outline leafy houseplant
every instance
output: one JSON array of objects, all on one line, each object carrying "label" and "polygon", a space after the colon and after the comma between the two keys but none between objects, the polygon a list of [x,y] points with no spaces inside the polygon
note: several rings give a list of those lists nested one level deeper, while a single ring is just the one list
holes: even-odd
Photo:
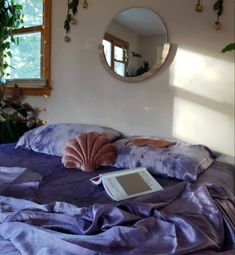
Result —
[{"label": "leafy houseplant", "polygon": [[230,51],[235,50],[235,43],[231,43],[227,45],[220,51],[223,53]]},{"label": "leafy houseplant", "polygon": [[5,79],[8,75],[7,68],[11,67],[7,60],[7,59],[12,57],[10,46],[13,43],[18,44],[18,41],[14,39],[13,34],[13,30],[22,26],[23,24],[22,6],[14,0],[0,0],[0,143],[6,143],[15,141],[26,131],[34,127],[38,124],[38,118],[37,120],[38,111],[34,109],[28,104],[22,102],[24,98],[20,97],[19,88],[15,86],[13,95],[6,95],[5,90]]},{"label": "leafy houseplant", "polygon": [[0,96],[0,144],[3,143],[13,142],[17,140],[23,133],[35,127],[40,124],[38,119],[38,115],[39,111],[32,108],[29,104],[21,102],[25,99],[19,95],[19,89],[16,85],[14,89],[14,94],[8,96],[4,95]]},{"label": "leafy houseplant", "polygon": [[21,5],[15,2],[15,0],[0,0],[0,18],[1,16],[0,23],[0,85],[4,85],[4,77],[8,76],[9,75],[6,71],[6,69],[10,66],[6,59],[12,56],[11,54],[10,45],[12,43],[19,43],[14,39],[13,34],[13,30],[20,27],[23,23],[23,17],[21,13],[22,9]]}]

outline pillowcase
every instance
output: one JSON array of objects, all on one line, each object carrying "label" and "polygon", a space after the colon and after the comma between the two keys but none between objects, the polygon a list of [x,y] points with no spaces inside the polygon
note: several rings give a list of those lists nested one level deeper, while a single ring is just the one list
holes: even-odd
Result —
[{"label": "pillowcase", "polygon": [[69,141],[65,148],[63,153],[62,160],[63,165],[67,168],[78,168],[85,172],[89,172],[93,171],[101,166],[112,165],[116,158],[116,150],[114,145],[109,142],[109,140],[105,134],[100,134],[96,132],[92,132],[88,133],[82,133],[78,135],[73,139]]},{"label": "pillowcase", "polygon": [[207,147],[203,145],[194,145],[175,140],[164,140],[171,143],[165,143],[166,146],[162,147],[158,147],[149,145],[140,145],[135,143],[136,139],[146,139],[158,140],[158,138],[148,137],[149,138],[136,136],[134,137],[129,137],[118,140],[114,144],[117,150],[117,156],[115,164],[116,167],[124,168],[128,168],[145,167],[153,174],[160,175],[166,177],[171,177],[183,180],[196,181],[198,175],[203,171],[209,167],[210,165],[218,155],[213,152]]},{"label": "pillowcase", "polygon": [[104,133],[109,139],[112,142],[122,136],[122,133],[116,130],[110,128],[104,127],[97,125],[86,124],[66,123],[62,123],[60,124],[48,124],[31,130],[26,132],[18,141],[15,148],[21,148],[35,151],[36,152],[44,153],[49,155],[58,156],[62,156],[62,153],[67,143],[73,138],[77,135],[81,133],[86,133],[93,132]]}]

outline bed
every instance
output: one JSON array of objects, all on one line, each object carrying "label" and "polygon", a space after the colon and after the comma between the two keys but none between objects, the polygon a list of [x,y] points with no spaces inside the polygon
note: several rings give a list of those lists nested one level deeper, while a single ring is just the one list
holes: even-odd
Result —
[{"label": "bed", "polygon": [[16,143],[0,145],[0,254],[41,254],[45,255],[54,254],[126,254],[143,255],[164,254],[235,254],[235,227],[234,166],[214,160],[207,169],[200,174],[195,182],[168,177],[154,176],[164,189],[150,194],[119,202],[112,201],[101,185],[96,186],[88,180],[100,173],[122,170],[122,168],[115,166],[102,166],[95,172],[84,172],[78,169],[68,169],[63,166],[60,156],[51,155],[22,148],[15,149]]}]

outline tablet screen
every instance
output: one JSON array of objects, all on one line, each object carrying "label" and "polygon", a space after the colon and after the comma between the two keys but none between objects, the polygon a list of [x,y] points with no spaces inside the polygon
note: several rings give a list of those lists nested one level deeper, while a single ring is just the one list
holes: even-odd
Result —
[{"label": "tablet screen", "polygon": [[147,184],[139,173],[132,173],[127,175],[119,176],[115,177],[119,183],[126,193],[128,195],[132,195],[138,193],[145,192],[151,190],[151,187]]}]

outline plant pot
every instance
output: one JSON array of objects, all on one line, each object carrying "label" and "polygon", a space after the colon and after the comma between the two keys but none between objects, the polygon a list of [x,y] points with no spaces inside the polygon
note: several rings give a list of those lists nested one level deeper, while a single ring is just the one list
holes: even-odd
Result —
[{"label": "plant pot", "polygon": [[0,123],[0,144],[3,143],[9,143],[17,141],[19,137],[19,135],[14,123],[11,121],[7,121],[9,120]]}]

